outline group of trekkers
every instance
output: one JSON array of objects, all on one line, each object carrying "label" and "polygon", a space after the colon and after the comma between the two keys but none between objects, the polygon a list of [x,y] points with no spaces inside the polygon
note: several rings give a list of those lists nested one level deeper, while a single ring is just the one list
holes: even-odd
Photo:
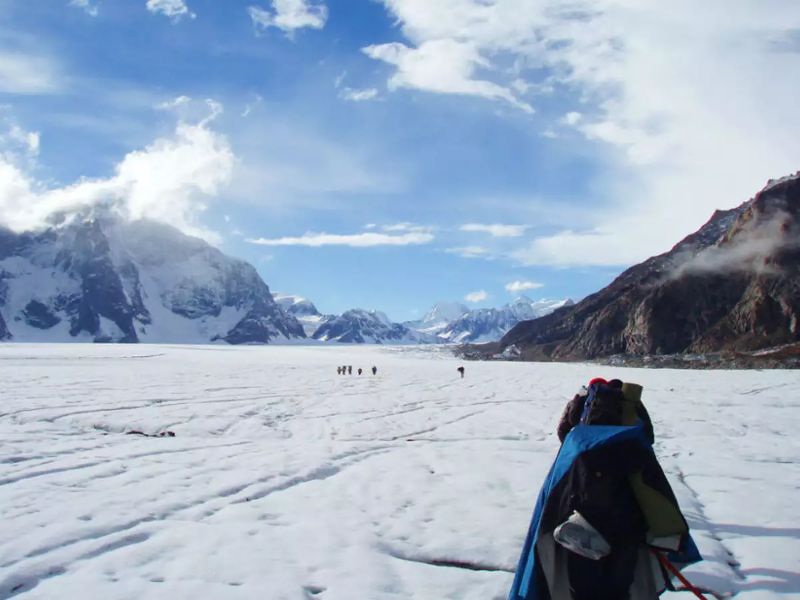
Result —
[{"label": "group of trekkers", "polygon": [[509,600],[653,600],[666,589],[673,589],[670,576],[674,575],[697,597],[705,597],[680,574],[680,568],[701,559],[673,492],[653,452],[654,432],[650,417],[641,400],[642,386],[615,379],[594,378],[566,405],[556,430],[562,445],[541,489],[509,595]]},{"label": "group of trekkers", "polygon": [[[346,366],[341,366],[337,367],[337,374],[342,375],[353,375],[353,368],[351,364]],[[371,371],[373,376],[377,374],[377,367],[373,365],[371,368]],[[362,375],[363,372],[363,368],[357,368],[357,375]]]}]

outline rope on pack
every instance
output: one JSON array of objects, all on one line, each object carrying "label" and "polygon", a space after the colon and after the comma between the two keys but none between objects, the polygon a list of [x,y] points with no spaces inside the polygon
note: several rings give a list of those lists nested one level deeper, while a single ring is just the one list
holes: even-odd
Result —
[{"label": "rope on pack", "polygon": [[708,600],[701,592],[701,591],[685,578],[678,568],[670,562],[664,554],[655,549],[651,548],[651,552],[656,556],[660,564],[671,573],[677,577],[682,584],[698,598],[704,600]]}]

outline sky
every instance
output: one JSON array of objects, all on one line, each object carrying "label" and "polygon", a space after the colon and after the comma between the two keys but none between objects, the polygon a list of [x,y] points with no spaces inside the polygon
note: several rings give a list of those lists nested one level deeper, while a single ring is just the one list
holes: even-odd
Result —
[{"label": "sky", "polygon": [[500,306],[522,293],[534,299],[581,298],[599,289],[630,265],[666,250],[707,221],[714,210],[732,208],[753,196],[769,180],[800,170],[800,4],[795,0],[568,0],[0,0],[0,223],[17,231],[43,228],[52,213],[111,202],[128,219],[148,218],[166,222],[253,264],[273,291],[309,297],[323,313],[338,313],[353,307],[383,310],[395,321],[418,318],[436,301],[461,301],[472,307]]}]

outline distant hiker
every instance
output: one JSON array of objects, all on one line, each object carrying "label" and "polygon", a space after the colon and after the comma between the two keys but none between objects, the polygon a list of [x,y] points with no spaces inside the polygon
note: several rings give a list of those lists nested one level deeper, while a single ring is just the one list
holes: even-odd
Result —
[{"label": "distant hiker", "polygon": [[372,366],[372,373],[374,377],[377,373],[377,368],[376,366]]},{"label": "distant hiker", "polygon": [[459,366],[456,370],[460,373],[460,377],[463,378],[464,378],[465,369],[463,366]]},{"label": "distant hiker", "polygon": [[342,367],[340,366],[338,367],[337,368],[337,374],[340,375],[342,374]]},{"label": "distant hiker", "polygon": [[562,444],[568,433],[579,423],[596,424],[633,425],[637,417],[641,420],[647,437],[651,444],[654,442],[654,432],[650,417],[641,400],[641,387],[634,384],[625,384],[619,379],[606,380],[598,377],[591,380],[588,386],[583,386],[575,396],[566,405],[557,428],[558,437]]},{"label": "distant hiker", "polygon": [[358,368],[357,373],[359,376],[362,375],[362,368]]},{"label": "distant hiker", "polygon": [[669,560],[680,568],[701,559],[675,497],[652,449],[652,425],[641,403],[642,387],[635,384],[595,378],[567,405],[557,432],[563,444],[542,486],[508,600],[653,600],[670,584],[661,565],[668,559],[662,553],[669,552]]},{"label": "distant hiker", "polygon": [[348,370],[348,374],[351,375],[352,375],[352,365],[349,365],[347,369]]}]

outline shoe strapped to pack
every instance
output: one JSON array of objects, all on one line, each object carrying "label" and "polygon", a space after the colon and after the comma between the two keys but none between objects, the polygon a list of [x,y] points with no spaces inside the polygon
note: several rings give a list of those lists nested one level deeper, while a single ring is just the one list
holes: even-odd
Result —
[{"label": "shoe strapped to pack", "polygon": [[573,511],[570,517],[563,523],[556,528],[553,534],[555,540],[562,546],[568,550],[586,558],[597,560],[609,554],[611,549],[609,544],[602,535],[577,511]]}]

